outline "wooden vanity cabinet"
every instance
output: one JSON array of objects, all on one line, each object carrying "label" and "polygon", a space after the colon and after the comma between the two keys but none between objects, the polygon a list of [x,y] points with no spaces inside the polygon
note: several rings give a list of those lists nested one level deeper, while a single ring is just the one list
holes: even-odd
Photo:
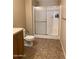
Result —
[{"label": "wooden vanity cabinet", "polygon": [[22,30],[18,32],[13,35],[13,59],[22,59],[24,56],[24,43],[23,34],[23,30]]}]

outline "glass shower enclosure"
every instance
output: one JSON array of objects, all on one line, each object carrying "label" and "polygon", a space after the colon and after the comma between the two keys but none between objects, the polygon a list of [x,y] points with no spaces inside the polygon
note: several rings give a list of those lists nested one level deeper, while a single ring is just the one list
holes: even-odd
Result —
[{"label": "glass shower enclosure", "polygon": [[59,17],[60,19],[59,14],[59,6],[45,6],[47,7],[43,6],[45,7],[41,6],[33,6],[33,33],[39,35],[58,35],[59,27]]}]

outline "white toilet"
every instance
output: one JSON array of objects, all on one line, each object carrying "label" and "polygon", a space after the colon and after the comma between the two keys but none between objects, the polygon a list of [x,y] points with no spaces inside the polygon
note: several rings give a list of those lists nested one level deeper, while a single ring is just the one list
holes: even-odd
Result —
[{"label": "white toilet", "polygon": [[27,35],[23,38],[25,39],[24,44],[24,46],[28,47],[32,47],[33,46],[33,42],[35,37],[31,35]]},{"label": "white toilet", "polygon": [[33,42],[35,37],[33,35],[29,35],[28,32],[26,35],[25,30],[26,29],[23,29],[24,41],[24,46],[28,47],[32,47],[33,46]]}]

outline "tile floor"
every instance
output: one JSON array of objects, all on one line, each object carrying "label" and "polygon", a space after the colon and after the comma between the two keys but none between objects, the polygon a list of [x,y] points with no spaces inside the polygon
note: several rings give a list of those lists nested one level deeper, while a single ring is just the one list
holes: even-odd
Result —
[{"label": "tile floor", "polygon": [[32,47],[24,47],[25,58],[23,59],[65,59],[62,49],[61,45],[59,40],[51,39],[35,39],[34,44],[34,46]]}]

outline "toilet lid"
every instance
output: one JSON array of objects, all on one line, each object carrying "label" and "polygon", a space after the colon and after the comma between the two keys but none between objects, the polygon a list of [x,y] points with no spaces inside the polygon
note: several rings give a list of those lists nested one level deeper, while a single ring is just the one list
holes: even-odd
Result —
[{"label": "toilet lid", "polygon": [[34,39],[34,36],[30,35],[27,35],[25,38],[25,40],[29,40],[30,41]]}]

